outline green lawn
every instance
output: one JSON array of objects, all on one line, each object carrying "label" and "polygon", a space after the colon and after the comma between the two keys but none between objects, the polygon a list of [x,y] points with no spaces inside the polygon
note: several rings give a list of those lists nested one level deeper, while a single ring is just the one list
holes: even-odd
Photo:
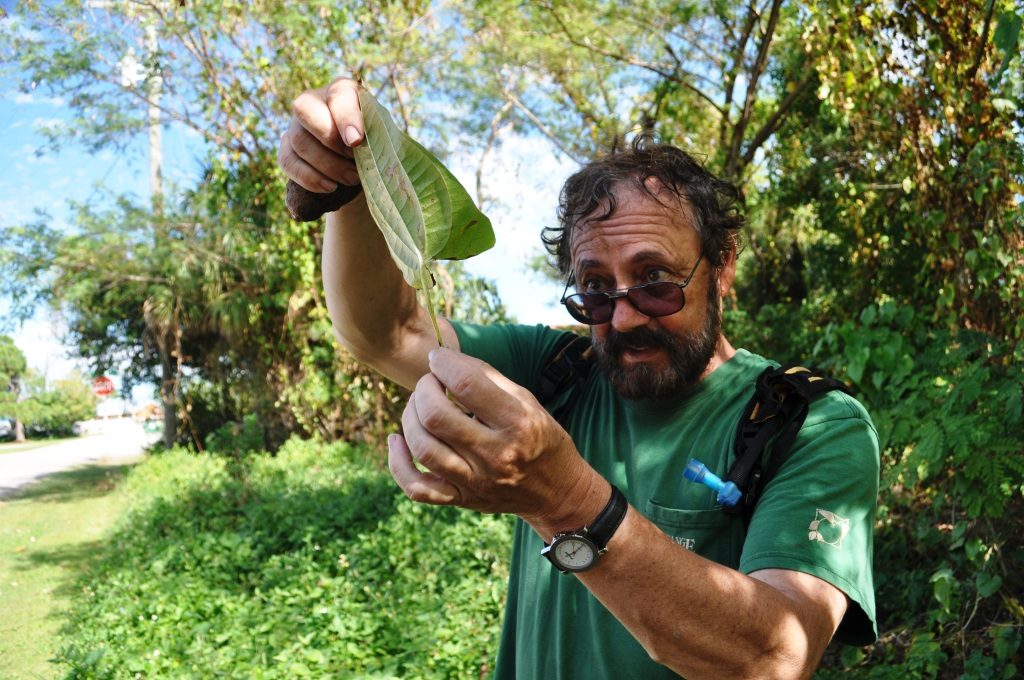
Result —
[{"label": "green lawn", "polygon": [[77,578],[88,566],[97,553],[97,548],[122,509],[123,498],[114,491],[131,464],[111,466],[90,466],[55,474],[24,489],[16,496],[0,501],[0,656],[0,678],[32,679],[54,677],[55,673],[48,661],[56,650],[56,637]]}]

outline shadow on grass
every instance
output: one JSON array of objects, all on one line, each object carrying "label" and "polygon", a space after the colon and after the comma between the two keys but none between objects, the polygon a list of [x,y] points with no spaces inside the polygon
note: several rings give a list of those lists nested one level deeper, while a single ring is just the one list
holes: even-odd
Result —
[{"label": "shadow on grass", "polygon": [[[134,464],[108,465],[95,465],[54,473],[4,499],[6,502],[27,501],[42,503],[73,503],[94,498],[100,498],[113,492]],[[68,595],[78,590],[74,583],[78,578],[74,575],[84,573],[90,565],[95,564],[102,555],[104,543],[101,539],[93,541],[67,543],[48,549],[36,550],[24,556],[15,567],[19,571],[28,571],[46,566],[55,566],[67,569],[72,575],[53,592],[58,595]]]},{"label": "shadow on grass", "polygon": [[31,484],[3,498],[6,503],[22,500],[51,503],[66,503],[104,496],[114,490],[127,473],[136,463],[113,465],[90,465],[50,474]]}]

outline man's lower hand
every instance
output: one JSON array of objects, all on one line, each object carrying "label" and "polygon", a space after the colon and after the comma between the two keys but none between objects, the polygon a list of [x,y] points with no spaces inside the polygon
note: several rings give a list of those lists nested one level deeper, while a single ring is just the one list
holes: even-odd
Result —
[{"label": "man's lower hand", "polygon": [[[389,466],[396,481],[410,499],[423,503],[456,505],[484,512],[514,513],[535,525],[570,526],[578,512],[588,522],[594,514],[585,500],[595,484],[604,482],[580,456],[568,435],[526,389],[509,380],[483,361],[450,350],[440,349],[430,353],[430,372],[419,381],[402,417],[404,436],[394,435],[389,439]],[[469,417],[451,399],[455,399],[474,415]]]}]

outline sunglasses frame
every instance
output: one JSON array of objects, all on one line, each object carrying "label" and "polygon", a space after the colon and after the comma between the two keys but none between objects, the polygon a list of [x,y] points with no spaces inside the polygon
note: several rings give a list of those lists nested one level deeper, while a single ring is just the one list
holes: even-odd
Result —
[{"label": "sunglasses frame", "polygon": [[[599,325],[610,322],[614,314],[615,300],[626,298],[638,312],[652,318],[667,316],[678,312],[685,308],[686,300],[685,289],[691,281],[703,259],[703,253],[701,253],[686,279],[681,283],[670,281],[653,281],[624,288],[607,291],[598,291],[583,293],[566,294],[570,286],[574,283],[575,275],[571,274],[566,283],[560,302],[575,320],[586,325]],[[630,291],[639,290],[653,285],[668,284],[678,287],[682,295],[680,307],[673,311],[655,315],[642,311],[629,296]],[[603,295],[608,299],[611,309],[611,316],[605,321],[599,322],[578,318],[567,303],[570,298],[586,295]]]}]

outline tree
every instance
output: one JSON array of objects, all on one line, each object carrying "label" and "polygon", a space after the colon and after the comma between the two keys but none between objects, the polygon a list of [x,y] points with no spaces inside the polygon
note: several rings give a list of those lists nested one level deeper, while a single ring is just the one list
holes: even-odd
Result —
[{"label": "tree", "polygon": [[[319,239],[312,229],[289,220],[282,204],[283,180],[272,154],[295,95],[344,71],[357,74],[374,87],[406,126],[415,124],[421,103],[409,96],[429,68],[442,68],[452,31],[437,19],[429,1],[382,6],[377,3],[321,4],[312,9],[284,2],[226,5],[220,2],[158,3],[109,2],[84,12],[77,2],[20,4],[6,25],[6,59],[20,70],[25,88],[51,88],[67,99],[71,118],[52,132],[53,144],[81,142],[93,148],[123,145],[147,125],[146,111],[157,106],[163,123],[187,127],[204,139],[208,171],[201,185],[165,202],[166,213],[150,212],[122,201],[112,210],[78,212],[78,233],[69,238],[52,232],[41,220],[9,230],[20,256],[7,259],[6,289],[21,301],[44,298],[66,308],[79,350],[99,367],[127,361],[129,378],[159,380],[166,413],[165,443],[180,433],[202,446],[190,409],[234,420],[254,410],[268,427],[268,444],[292,430],[357,438],[383,428],[398,399],[394,386],[378,391],[381,382],[336,349],[318,279]],[[147,84],[160,78],[159,100]],[[367,421],[365,409],[377,414]]]},{"label": "tree", "polygon": [[[830,302],[822,311],[838,307],[859,309],[875,300],[879,290],[918,308],[934,310],[935,320],[1017,341],[1024,338],[1024,323],[1017,312],[1024,300],[1024,242],[1020,232],[1024,171],[1022,80],[1008,65],[1020,63],[1018,40],[1002,27],[1020,24],[1010,2],[939,2],[929,11],[913,3],[891,7],[866,1],[834,7],[838,29],[816,48],[823,55],[817,92],[801,104],[771,160],[775,209],[774,234],[793,240],[796,219],[803,229],[797,240],[806,257],[820,263],[809,286]],[[789,222],[788,235],[779,232]]]},{"label": "tree", "polygon": [[52,437],[57,436],[71,436],[76,422],[95,417],[97,400],[84,376],[76,373],[67,378],[55,381],[52,388],[30,395],[24,402],[25,425],[30,431]]},{"label": "tree", "polygon": [[0,408],[10,409],[15,420],[15,439],[20,442],[25,440],[25,433],[24,426],[18,410],[18,402],[22,389],[22,380],[27,367],[26,358],[19,348],[15,345],[13,339],[6,335],[0,335]]},{"label": "tree", "polygon": [[[580,161],[621,144],[626,134],[647,131],[711,157],[722,175],[743,185],[752,177],[749,168],[788,117],[796,100],[814,86],[814,55],[806,55],[800,69],[782,74],[774,65],[810,34],[829,31],[828,21],[806,22],[799,4],[770,0],[754,3],[685,3],[650,0],[624,8],[617,3],[596,0],[580,3],[521,3],[496,0],[461,9],[472,48],[466,51],[465,71],[453,88],[478,92],[481,101],[491,101],[494,118],[487,124],[492,130],[506,123],[536,128],[566,154]],[[481,63],[502,64],[500,69],[478,69]]]},{"label": "tree", "polygon": [[[346,71],[361,76],[406,126],[441,146],[448,140],[489,153],[510,127],[543,135],[557,151],[582,162],[645,130],[706,157],[710,168],[742,185],[751,228],[735,299],[729,302],[729,333],[743,344],[778,359],[814,361],[844,375],[870,407],[883,442],[883,485],[877,566],[893,630],[874,648],[843,659],[936,677],[942,664],[958,677],[1009,677],[1021,641],[1020,543],[1024,470],[1021,463],[1024,255],[1021,233],[1024,177],[1021,46],[1022,9],[1009,0],[677,2],[486,2],[450,3],[113,3],[110,10],[83,12],[78,3],[19,3],[5,35],[7,60],[22,70],[24,84],[66,93],[74,118],[53,139],[116,146],[143,129],[152,91],[137,85],[160,75],[162,121],[192,128],[206,143],[207,174],[198,185],[168,201],[163,220],[130,203],[78,214],[78,234],[54,234],[43,221],[10,231],[18,258],[0,256],[6,289],[27,300],[35,287],[68,311],[82,354],[131,363],[137,376],[173,377],[179,410],[196,443],[222,423],[256,412],[269,440],[290,429],[356,439],[389,424],[400,394],[336,348],[321,295],[317,230],[287,220],[281,202],[284,184],[271,156],[294,94]],[[139,78],[122,80],[121,55],[145,53]],[[500,317],[500,307],[484,288],[480,312]],[[159,49],[142,48],[147,25],[156,27]],[[452,287],[476,287],[452,268]],[[152,330],[167,329],[161,355]]]}]

